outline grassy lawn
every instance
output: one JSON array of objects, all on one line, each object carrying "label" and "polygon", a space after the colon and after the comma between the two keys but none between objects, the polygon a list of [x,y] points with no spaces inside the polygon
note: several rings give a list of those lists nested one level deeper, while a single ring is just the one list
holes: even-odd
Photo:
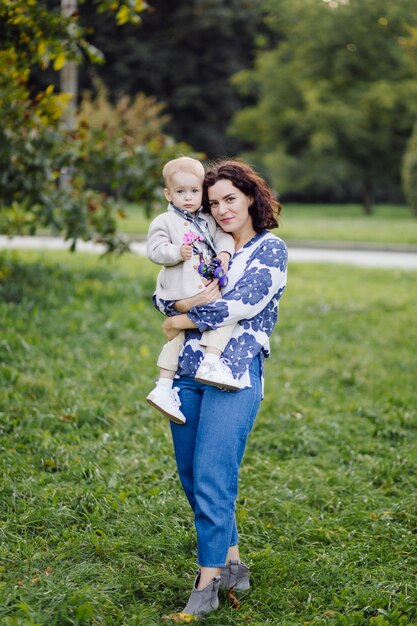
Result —
[{"label": "grassy lawn", "polygon": [[[364,216],[361,205],[315,205],[289,204],[284,206],[279,234],[285,239],[294,240],[332,241],[409,244],[417,244],[417,218],[412,216],[408,207],[404,206],[378,205],[373,216]],[[139,206],[129,205],[126,208],[127,217],[119,220],[119,227],[121,231],[130,234],[146,235],[148,223],[143,210]]]},{"label": "grassy lawn", "polygon": [[[163,341],[160,329],[162,318],[150,304],[157,269],[145,259],[131,256],[107,261],[83,254],[18,252],[0,255],[0,377],[0,503],[0,623],[5,626],[130,625],[150,626],[160,624],[160,615],[184,607],[195,571],[195,544],[192,518],[176,476],[168,424],[143,401],[156,376],[155,357]],[[237,510],[243,558],[251,566],[253,587],[236,611],[221,597],[221,609],[200,623],[215,626],[304,626],[308,624],[392,626],[417,624],[417,528],[416,373],[415,350],[417,334],[414,272],[364,269],[340,266],[292,264],[280,314],[280,324],[272,338],[273,355],[266,363],[266,394],[243,462]]]}]

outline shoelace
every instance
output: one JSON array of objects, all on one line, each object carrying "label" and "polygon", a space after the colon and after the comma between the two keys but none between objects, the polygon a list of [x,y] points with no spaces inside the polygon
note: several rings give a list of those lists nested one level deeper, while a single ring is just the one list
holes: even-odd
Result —
[{"label": "shoelace", "polygon": [[179,407],[181,406],[181,402],[178,393],[180,390],[180,388],[178,387],[173,387],[172,390],[172,394],[173,400],[176,406]]},{"label": "shoelace", "polygon": [[231,364],[230,360],[224,358],[220,358],[219,361],[220,366],[226,374],[234,376],[233,375],[231,369]]}]

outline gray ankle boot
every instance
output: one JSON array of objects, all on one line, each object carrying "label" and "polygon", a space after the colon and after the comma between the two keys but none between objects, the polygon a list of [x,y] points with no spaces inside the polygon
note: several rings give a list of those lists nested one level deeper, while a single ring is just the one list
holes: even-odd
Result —
[{"label": "gray ankle boot", "polygon": [[218,594],[221,578],[220,576],[215,577],[207,586],[200,590],[197,589],[197,585],[200,577],[200,572],[198,572],[195,580],[193,589],[190,596],[187,604],[182,613],[194,615],[196,617],[201,617],[210,612],[218,608],[219,605]]},{"label": "gray ankle boot", "polygon": [[246,591],[250,588],[249,573],[248,567],[244,563],[240,562],[236,559],[231,559],[229,564],[222,568],[221,574],[220,587],[221,589]]}]

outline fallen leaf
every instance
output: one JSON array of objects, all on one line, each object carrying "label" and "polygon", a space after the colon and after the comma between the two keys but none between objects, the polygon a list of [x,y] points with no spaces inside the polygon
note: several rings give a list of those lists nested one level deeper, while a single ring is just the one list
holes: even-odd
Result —
[{"label": "fallen leaf", "polygon": [[232,608],[239,609],[240,609],[241,605],[241,604],[239,601],[230,590],[227,593],[227,597],[228,597],[231,603]]},{"label": "fallen leaf", "polygon": [[181,612],[177,613],[175,613],[167,615],[162,616],[161,620],[166,621],[164,620],[169,620],[173,621],[177,623],[189,623],[197,620],[197,619],[194,615],[188,614]]},{"label": "fallen leaf", "polygon": [[76,419],[75,415],[71,414],[64,414],[59,417],[60,421],[66,422],[70,422],[75,420]]}]

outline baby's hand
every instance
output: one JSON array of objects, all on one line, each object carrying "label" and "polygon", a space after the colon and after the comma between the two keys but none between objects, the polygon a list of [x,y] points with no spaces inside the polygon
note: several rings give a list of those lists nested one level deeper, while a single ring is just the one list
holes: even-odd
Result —
[{"label": "baby's hand", "polygon": [[215,257],[221,261],[222,268],[225,274],[227,273],[230,259],[230,254],[227,252],[221,252]]},{"label": "baby's hand", "polygon": [[180,250],[181,256],[183,260],[188,260],[192,258],[193,252],[193,246],[190,244],[185,244],[181,245]]}]

